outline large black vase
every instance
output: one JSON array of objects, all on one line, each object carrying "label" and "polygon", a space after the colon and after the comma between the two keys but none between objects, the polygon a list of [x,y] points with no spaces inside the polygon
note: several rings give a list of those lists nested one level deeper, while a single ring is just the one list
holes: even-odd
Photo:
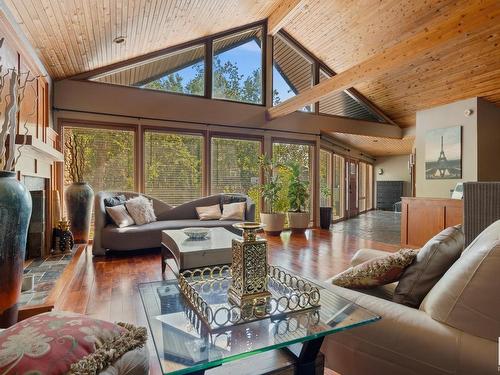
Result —
[{"label": "large black vase", "polygon": [[15,178],[15,172],[0,171],[0,328],[6,328],[16,323],[18,310],[17,303],[20,295],[26,247],[27,235],[32,209],[32,204],[31,195],[24,185]]},{"label": "large black vase", "polygon": [[320,227],[323,229],[329,229],[332,219],[332,207],[320,207]]},{"label": "large black vase", "polygon": [[84,243],[88,242],[92,210],[94,193],[89,184],[82,182],[75,182],[68,187],[65,192],[65,198],[66,208],[70,225],[71,232],[73,233],[75,243]]}]

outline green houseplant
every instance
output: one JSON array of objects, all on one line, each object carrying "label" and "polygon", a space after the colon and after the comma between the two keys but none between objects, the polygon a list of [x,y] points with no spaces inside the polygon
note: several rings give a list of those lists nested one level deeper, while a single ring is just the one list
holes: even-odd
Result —
[{"label": "green houseplant", "polygon": [[332,194],[332,190],[327,186],[321,186],[320,190],[321,200],[323,202],[325,201],[330,202],[330,204],[320,206],[320,227],[323,229],[329,229],[331,224],[332,216],[332,212],[331,201],[328,201]]},{"label": "green houseplant", "polygon": [[303,233],[309,225],[310,219],[310,214],[306,209],[310,194],[309,193],[309,183],[301,178],[302,170],[300,164],[293,162],[287,165],[290,172],[290,177],[288,189],[288,198],[290,207],[288,213],[288,219],[290,227],[293,233]]},{"label": "green houseplant", "polygon": [[278,235],[283,231],[285,220],[285,214],[281,212],[277,212],[277,203],[282,186],[282,183],[278,173],[274,173],[277,166],[275,162],[266,155],[262,155],[259,159],[260,168],[262,168],[264,181],[261,187],[261,191],[266,210],[261,212],[260,215],[261,222],[265,225],[264,229],[267,234],[274,235]]}]

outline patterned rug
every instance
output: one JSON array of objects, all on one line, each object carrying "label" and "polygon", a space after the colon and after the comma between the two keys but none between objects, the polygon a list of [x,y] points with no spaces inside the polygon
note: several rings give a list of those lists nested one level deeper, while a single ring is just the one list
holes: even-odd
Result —
[{"label": "patterned rug", "polygon": [[70,262],[72,257],[72,253],[53,255],[46,258],[42,258],[34,259],[24,270],[24,275],[34,275],[34,285],[32,290],[22,292],[19,302],[19,306],[34,305],[43,304],[66,267]]}]

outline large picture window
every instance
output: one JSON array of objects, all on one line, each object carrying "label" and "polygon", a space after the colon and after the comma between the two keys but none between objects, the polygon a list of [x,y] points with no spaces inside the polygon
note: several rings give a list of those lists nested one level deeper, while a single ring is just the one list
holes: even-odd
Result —
[{"label": "large picture window", "polygon": [[311,166],[312,158],[312,146],[307,144],[292,143],[280,142],[273,142],[272,153],[273,157],[279,165],[284,166],[278,170],[285,187],[281,190],[277,204],[277,210],[284,212],[288,211],[290,207],[290,203],[288,197],[288,188],[290,177],[290,173],[286,167],[291,163],[298,163],[301,169],[302,180],[307,181],[309,185],[309,189],[310,197],[306,209],[311,211],[312,193],[312,170]]},{"label": "large picture window", "polygon": [[[64,152],[64,189],[73,182],[76,173],[83,182],[89,183],[95,193],[102,191],[135,191],[135,132],[131,130],[96,128],[74,126],[63,126]],[[76,165],[71,160],[75,158],[82,158],[82,162],[77,171],[71,171],[72,166]]]},{"label": "large picture window", "polygon": [[203,135],[199,135],[153,131],[147,130],[144,134],[144,167],[145,193],[174,206],[202,196],[202,176]]},{"label": "large picture window", "polygon": [[262,61],[262,27],[260,26],[239,32],[214,40],[213,45],[212,82],[212,97],[215,98],[257,104],[263,104]]},{"label": "large picture window", "polygon": [[211,169],[210,173],[211,185],[211,193],[240,193],[249,195],[254,202],[259,206],[260,200],[259,186],[260,180],[260,176],[259,157],[261,153],[262,143],[260,140],[236,139],[215,136],[211,138]]}]

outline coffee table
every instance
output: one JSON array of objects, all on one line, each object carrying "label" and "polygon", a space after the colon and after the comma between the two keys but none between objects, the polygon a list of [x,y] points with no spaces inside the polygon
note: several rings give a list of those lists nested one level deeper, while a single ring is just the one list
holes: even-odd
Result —
[{"label": "coffee table", "polygon": [[[207,238],[202,240],[192,240],[181,230],[166,230],[162,231],[162,249],[161,251],[162,273],[164,273],[167,261],[171,269],[177,274],[187,269],[198,268],[203,268],[209,266],[228,264],[232,263],[232,253],[231,248],[233,239],[241,237],[226,229],[221,227],[210,228],[210,232]],[[173,259],[173,262],[168,261]]]},{"label": "coffee table", "polygon": [[[234,373],[243,374],[272,373],[280,368],[280,374],[322,374],[323,368],[322,356],[319,352],[324,336],[374,322],[380,317],[348,300],[337,295],[330,290],[316,284],[320,291],[321,305],[318,309],[282,314],[277,316],[217,329],[216,331],[210,330],[200,319],[180,290],[177,278],[170,278],[162,281],[140,284],[139,289],[154,344],[164,375],[191,374],[203,374],[210,368],[209,374],[227,374]],[[292,366],[284,371],[284,367],[268,368],[278,363],[272,358],[261,358],[272,353],[285,353],[293,358]],[[214,291],[214,298],[227,298],[227,292],[220,289]],[[269,365],[265,372],[261,370],[263,363]]]}]

